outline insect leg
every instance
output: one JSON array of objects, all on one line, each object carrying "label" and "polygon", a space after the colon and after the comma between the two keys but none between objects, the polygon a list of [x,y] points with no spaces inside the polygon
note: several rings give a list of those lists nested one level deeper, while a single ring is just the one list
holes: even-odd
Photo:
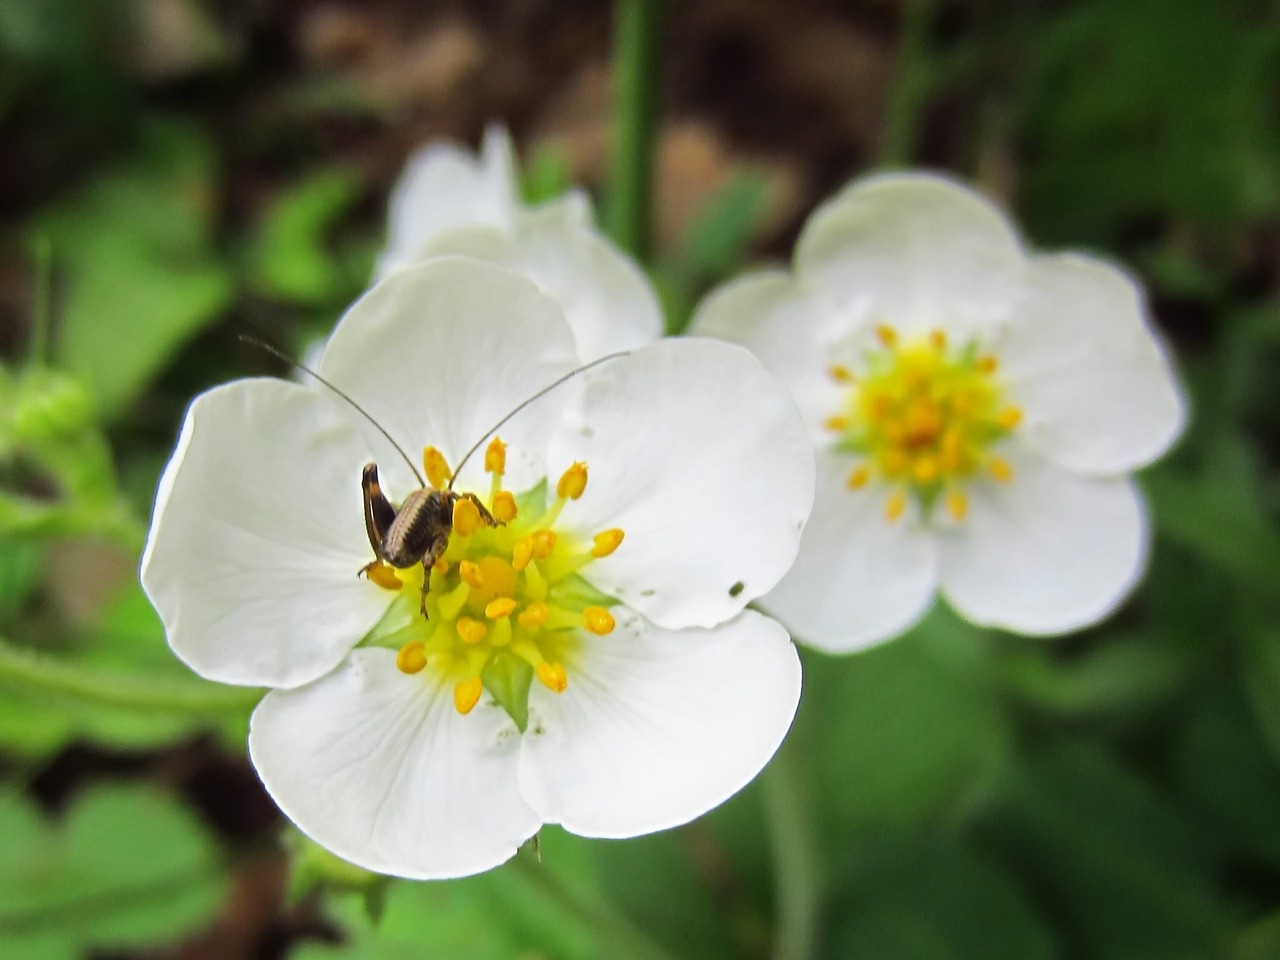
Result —
[{"label": "insect leg", "polygon": [[365,575],[385,559],[384,542],[387,533],[396,517],[396,510],[381,491],[377,463],[369,463],[363,469],[361,485],[365,526],[370,545],[376,557],[358,572],[357,576]]},{"label": "insect leg", "polygon": [[426,607],[426,601],[430,588],[430,578],[433,566],[444,553],[447,548],[449,539],[447,534],[434,539],[421,560],[423,571],[420,606],[420,612],[425,619],[429,619]]},{"label": "insect leg", "polygon": [[495,527],[499,525],[505,525],[503,522],[496,519],[475,493],[464,493],[458,495],[458,498],[468,500],[476,506],[483,522],[490,527]]}]

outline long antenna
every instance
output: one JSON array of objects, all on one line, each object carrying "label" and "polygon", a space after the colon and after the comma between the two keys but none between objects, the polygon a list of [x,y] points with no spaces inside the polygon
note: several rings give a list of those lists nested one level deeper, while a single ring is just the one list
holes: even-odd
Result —
[{"label": "long antenna", "polygon": [[264,341],[254,337],[241,334],[239,339],[261,349],[299,369],[317,380],[347,402],[369,422],[393,447],[407,464],[421,486],[426,487],[427,483],[413,462],[404,450],[378,422],[359,404],[346,393],[318,373],[284,352]]},{"label": "long antenna", "polygon": [[452,491],[454,482],[465,464],[481,445],[510,420],[528,406],[570,379],[592,368],[607,362],[628,356],[630,351],[620,351],[603,356],[570,371],[528,397],[503,417],[479,438],[476,442],[466,453],[458,464],[449,482],[447,489]]}]

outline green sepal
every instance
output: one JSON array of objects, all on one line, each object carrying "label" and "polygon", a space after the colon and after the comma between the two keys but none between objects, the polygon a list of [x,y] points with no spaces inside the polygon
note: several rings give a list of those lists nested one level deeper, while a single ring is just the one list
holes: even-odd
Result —
[{"label": "green sepal", "polygon": [[517,508],[517,524],[526,518],[534,522],[547,511],[547,480],[544,476],[536,485],[521,493],[514,495]]},{"label": "green sepal", "polygon": [[384,647],[398,650],[403,644],[416,639],[424,639],[420,635],[425,624],[422,620],[416,603],[408,597],[399,593],[391,602],[380,619],[356,646],[361,647]]},{"label": "green sepal", "polygon": [[607,608],[618,604],[619,600],[600,591],[579,575],[572,574],[555,584],[550,592],[549,600],[562,607],[573,610],[580,610],[588,606],[599,606]]},{"label": "green sepal", "polygon": [[480,673],[484,687],[510,716],[521,733],[525,732],[528,721],[528,699],[534,671],[527,661],[505,650],[499,650],[492,655]]}]

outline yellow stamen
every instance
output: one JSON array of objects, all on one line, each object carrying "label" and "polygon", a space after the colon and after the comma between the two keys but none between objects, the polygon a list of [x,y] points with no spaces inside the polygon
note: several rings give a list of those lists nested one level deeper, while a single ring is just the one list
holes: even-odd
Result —
[{"label": "yellow stamen", "polygon": [[555,545],[557,535],[549,529],[539,529],[532,534],[533,554],[535,558],[544,559],[550,555]]},{"label": "yellow stamen", "polygon": [[469,617],[461,617],[456,622],[455,626],[459,636],[465,643],[476,644],[482,641],[489,631],[485,624]]},{"label": "yellow stamen", "polygon": [[878,325],[875,329],[876,336],[882,345],[887,348],[891,348],[895,346],[898,340],[898,336],[897,332],[893,327],[886,325]]},{"label": "yellow stamen", "polygon": [[423,670],[427,663],[427,656],[425,650],[425,644],[421,642],[410,642],[401,647],[397,654],[396,665],[401,672],[407,674],[416,674]]},{"label": "yellow stamen", "polygon": [[598,534],[594,538],[591,554],[598,559],[612,554],[624,540],[624,531],[620,528],[611,528]]},{"label": "yellow stamen", "polygon": [[481,678],[477,676],[458,682],[454,688],[454,699],[455,707],[460,714],[468,714],[477,705],[483,690],[483,685]]},{"label": "yellow stamen", "polygon": [[442,575],[448,574],[449,566],[448,561],[441,555],[432,565],[432,570]]},{"label": "yellow stamen", "polygon": [[532,538],[526,536],[515,542],[512,548],[512,566],[517,571],[522,571],[527,568],[533,556],[533,543]]},{"label": "yellow stamen", "polygon": [[489,602],[486,606],[484,611],[487,618],[495,620],[507,617],[514,612],[518,605],[515,599],[508,597],[499,597]]},{"label": "yellow stamen", "polygon": [[557,496],[563,499],[570,499],[575,500],[582,496],[586,486],[588,477],[587,466],[585,462],[576,462],[565,471],[559,480],[557,486]]},{"label": "yellow stamen", "polygon": [[947,337],[945,331],[939,329],[935,329],[930,332],[929,337],[930,342],[936,351],[940,352],[946,349],[947,343]]},{"label": "yellow stamen", "polygon": [[906,494],[901,490],[897,490],[890,497],[886,504],[885,511],[886,519],[891,522],[896,521],[901,518],[905,511],[906,507]]},{"label": "yellow stamen", "polygon": [[567,686],[567,674],[563,665],[559,663],[549,663],[544,661],[536,666],[536,674],[539,680],[547,687],[557,693],[563,693]]},{"label": "yellow stamen", "polygon": [[378,562],[367,569],[366,574],[369,580],[384,589],[395,591],[403,587],[403,582],[392,567],[384,562]]},{"label": "yellow stamen", "polygon": [[615,627],[615,619],[607,609],[599,606],[588,606],[583,611],[584,625],[589,632],[599,635],[606,635],[612,632]]},{"label": "yellow stamen", "polygon": [[426,446],[423,451],[423,459],[424,471],[431,485],[438,489],[443,489],[448,483],[451,478],[451,471],[443,454],[435,446]]},{"label": "yellow stamen", "polygon": [[543,601],[533,601],[517,616],[518,624],[527,627],[538,627],[546,623],[550,613],[548,605]]},{"label": "yellow stamen", "polygon": [[998,366],[998,362],[996,357],[991,355],[987,355],[978,359],[976,363],[976,367],[978,371],[984,374],[991,374],[995,372]]},{"label": "yellow stamen", "polygon": [[939,466],[937,460],[928,456],[921,456],[914,462],[913,473],[916,482],[925,485],[934,483],[939,475]]},{"label": "yellow stamen", "polygon": [[505,473],[506,459],[506,444],[497,437],[494,437],[486,448],[485,459],[485,470],[492,474],[501,475]]},{"label": "yellow stamen", "polygon": [[484,583],[483,576],[480,568],[475,562],[468,560],[463,560],[459,563],[458,570],[461,580],[473,588],[478,589],[482,588]]},{"label": "yellow stamen", "polygon": [[849,429],[850,423],[849,419],[843,416],[833,415],[824,420],[823,425],[825,429],[835,432],[845,432]]},{"label": "yellow stamen", "polygon": [[870,478],[870,471],[865,467],[858,467],[851,472],[848,477],[846,483],[847,488],[851,490],[856,490],[865,486],[868,482]]},{"label": "yellow stamen", "polygon": [[958,522],[964,520],[967,514],[968,506],[967,496],[961,490],[952,490],[947,493],[946,502],[947,509],[952,518]]},{"label": "yellow stamen", "polygon": [[509,523],[517,517],[517,505],[513,494],[508,491],[500,491],[494,497],[491,511],[495,519],[502,523]]},{"label": "yellow stamen", "polygon": [[460,498],[455,501],[453,509],[453,531],[463,537],[471,536],[479,527],[481,523],[480,513],[475,503],[468,499]]},{"label": "yellow stamen", "polygon": [[1013,475],[1013,469],[1007,460],[1000,457],[993,457],[987,462],[988,469],[993,477],[999,482],[1006,483],[1012,479]]},{"label": "yellow stamen", "polygon": [[848,367],[840,364],[833,364],[828,369],[829,374],[835,382],[845,384],[852,383],[854,379],[854,375]]},{"label": "yellow stamen", "polygon": [[1010,430],[1016,427],[1022,421],[1022,411],[1016,407],[1009,407],[1000,411],[996,418],[997,425],[1006,430]]}]

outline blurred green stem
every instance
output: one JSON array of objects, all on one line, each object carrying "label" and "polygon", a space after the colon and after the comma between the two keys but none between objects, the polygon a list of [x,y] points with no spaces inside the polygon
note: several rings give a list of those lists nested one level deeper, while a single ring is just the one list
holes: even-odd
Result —
[{"label": "blurred green stem", "polygon": [[625,960],[675,960],[675,956],[648,935],[642,927],[604,901],[584,896],[576,891],[551,869],[527,853],[521,852],[510,863],[512,873],[518,876],[528,885],[539,891],[566,913],[579,919],[592,928],[611,947],[604,955]]},{"label": "blurred green stem", "polygon": [[762,775],[764,799],[774,860],[776,917],[773,960],[809,960],[815,953],[821,898],[821,866],[817,849],[812,805],[811,774],[803,748],[802,731],[794,728]]},{"label": "blurred green stem", "polygon": [[668,0],[617,0],[615,8],[614,95],[616,124],[607,212],[608,231],[613,240],[639,260],[645,260],[650,252],[653,182],[661,38]]},{"label": "blurred green stem", "polygon": [[910,164],[915,153],[922,114],[927,104],[934,80],[934,70],[929,58],[928,35],[934,8],[934,0],[904,0],[902,7],[902,22],[893,79],[890,88],[883,131],[879,161],[881,167],[900,167]]},{"label": "blurred green stem", "polygon": [[207,684],[202,682],[112,675],[99,670],[61,662],[34,652],[16,647],[0,638],[0,685],[20,692],[60,696],[86,703],[145,712],[221,716],[247,713],[262,698],[263,690]]},{"label": "blurred green stem", "polygon": [[28,363],[33,366],[48,366],[51,362],[52,338],[51,334],[52,268],[52,246],[47,236],[39,235],[35,242],[35,277],[32,302],[31,333],[28,354]]}]

